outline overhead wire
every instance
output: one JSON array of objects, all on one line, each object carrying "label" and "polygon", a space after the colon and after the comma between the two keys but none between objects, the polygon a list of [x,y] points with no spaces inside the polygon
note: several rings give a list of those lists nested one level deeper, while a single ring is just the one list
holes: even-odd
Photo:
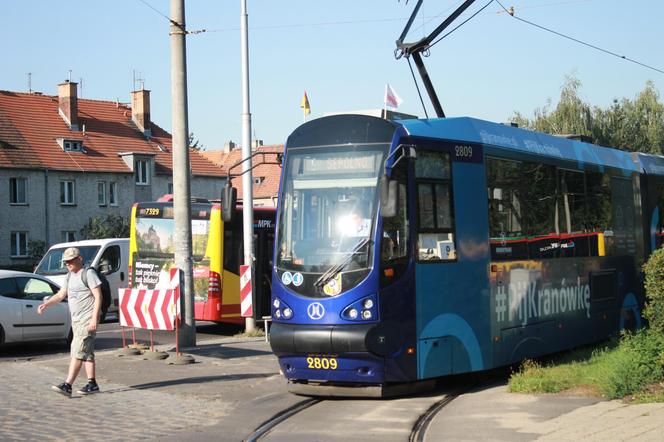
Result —
[{"label": "overhead wire", "polygon": [[664,74],[664,70],[657,68],[623,55],[621,55],[611,51],[583,41],[537,24],[519,17],[514,14],[513,8],[507,9],[499,0],[495,0],[505,12],[515,19],[532,26],[559,36],[577,43],[607,54],[641,66],[648,69]]},{"label": "overhead wire", "polygon": [[484,5],[484,6],[474,13],[472,15],[457,26],[430,44],[429,47],[430,48],[439,42],[443,39],[451,34],[476,16],[491,4],[495,0],[489,0],[489,2]]}]

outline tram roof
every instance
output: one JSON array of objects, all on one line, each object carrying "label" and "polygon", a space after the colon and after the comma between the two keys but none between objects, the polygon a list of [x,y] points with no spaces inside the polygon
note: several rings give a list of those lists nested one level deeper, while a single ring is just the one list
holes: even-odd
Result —
[{"label": "tram roof", "polygon": [[[612,167],[630,171],[641,172],[644,163],[643,159],[636,164],[630,152],[604,147],[580,141],[533,131],[525,129],[468,117],[408,120],[399,121],[410,136],[438,139],[445,139],[463,141],[497,147],[519,153],[576,162],[581,169],[585,163],[589,164]],[[664,175],[664,158],[661,164],[656,161],[649,160],[655,168],[662,167],[660,172]],[[642,156],[652,158],[653,155],[638,155],[640,160]]]},{"label": "tram roof", "polygon": [[660,155],[652,155],[648,154],[638,153],[637,156],[645,172],[648,174],[664,176],[664,156]]}]

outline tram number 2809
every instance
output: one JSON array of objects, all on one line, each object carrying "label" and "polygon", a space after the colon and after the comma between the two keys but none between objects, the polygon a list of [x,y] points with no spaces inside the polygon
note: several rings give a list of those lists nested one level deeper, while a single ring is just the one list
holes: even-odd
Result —
[{"label": "tram number 2809", "polygon": [[336,370],[338,367],[338,363],[336,358],[332,357],[308,356],[306,359],[308,369],[327,370]]}]

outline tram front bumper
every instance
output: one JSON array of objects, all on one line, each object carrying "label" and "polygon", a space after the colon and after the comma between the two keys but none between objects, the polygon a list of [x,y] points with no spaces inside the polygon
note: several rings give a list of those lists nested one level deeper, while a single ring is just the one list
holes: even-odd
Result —
[{"label": "tram front bumper", "polygon": [[391,329],[380,324],[324,325],[306,325],[273,323],[270,332],[270,343],[273,351],[279,358],[279,362],[284,375],[291,380],[307,380],[325,382],[347,382],[373,384],[385,383],[385,357],[399,350],[402,340]]}]

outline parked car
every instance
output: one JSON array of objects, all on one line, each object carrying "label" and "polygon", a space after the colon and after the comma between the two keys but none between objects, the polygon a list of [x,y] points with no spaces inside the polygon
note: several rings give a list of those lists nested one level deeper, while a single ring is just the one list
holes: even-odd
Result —
[{"label": "parked car", "polygon": [[32,273],[6,270],[0,270],[0,345],[7,343],[61,339],[70,342],[72,337],[70,314],[67,303],[62,302],[52,306],[44,311],[42,315],[38,315],[38,307],[47,296],[51,296],[58,292],[59,286],[46,278]]},{"label": "parked car", "polygon": [[84,260],[84,266],[92,266],[105,276],[109,283],[111,292],[112,301],[108,311],[117,312],[119,308],[118,299],[118,289],[128,287],[129,238],[115,238],[113,239],[95,239],[55,244],[49,249],[35,269],[35,273],[46,277],[60,286],[64,284],[67,272],[66,267],[62,259],[62,255],[65,249],[72,247],[78,248]]}]

